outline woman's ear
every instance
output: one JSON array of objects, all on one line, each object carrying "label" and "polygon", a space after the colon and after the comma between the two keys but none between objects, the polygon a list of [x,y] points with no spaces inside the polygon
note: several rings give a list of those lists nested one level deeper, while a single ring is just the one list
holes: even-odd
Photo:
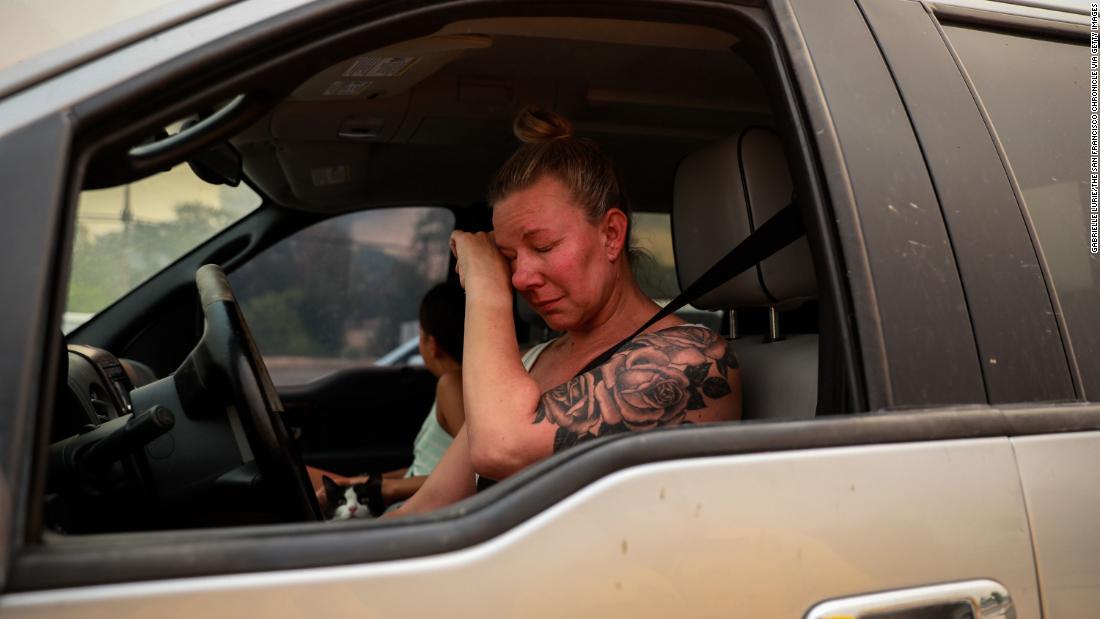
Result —
[{"label": "woman's ear", "polygon": [[628,240],[627,235],[629,220],[625,213],[617,208],[612,208],[605,213],[602,226],[605,245],[605,252],[609,261],[614,262],[623,255]]}]

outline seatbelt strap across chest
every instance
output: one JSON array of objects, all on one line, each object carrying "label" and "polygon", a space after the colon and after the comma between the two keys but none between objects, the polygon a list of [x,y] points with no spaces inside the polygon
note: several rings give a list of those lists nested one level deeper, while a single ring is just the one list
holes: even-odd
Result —
[{"label": "seatbelt strap across chest", "polygon": [[634,333],[591,361],[576,376],[582,375],[605,363],[623,346],[654,324],[677,310],[735,277],[804,236],[800,211],[796,203],[792,202],[782,209],[735,247],[687,287]]}]

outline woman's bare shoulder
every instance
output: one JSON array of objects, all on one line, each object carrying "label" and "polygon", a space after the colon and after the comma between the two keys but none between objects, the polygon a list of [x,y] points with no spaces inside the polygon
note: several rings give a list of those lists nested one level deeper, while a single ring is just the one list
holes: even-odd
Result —
[{"label": "woman's bare shoulder", "polygon": [[683,323],[643,334],[622,347],[619,352],[646,347],[651,347],[663,350],[695,350],[716,362],[734,367],[738,367],[732,352],[732,348],[727,340],[709,328],[703,325]]}]

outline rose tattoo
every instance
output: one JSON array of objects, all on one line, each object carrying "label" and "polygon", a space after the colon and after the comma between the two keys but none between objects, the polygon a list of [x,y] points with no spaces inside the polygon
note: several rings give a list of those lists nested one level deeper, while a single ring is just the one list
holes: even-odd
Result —
[{"label": "rose tattoo", "polygon": [[549,420],[562,428],[574,433],[583,434],[592,430],[601,420],[598,406],[593,400],[593,377],[589,374],[584,374],[577,380],[571,380],[543,394],[541,409]]},{"label": "rose tattoo", "polygon": [[[547,421],[558,426],[555,438],[555,451],[601,436],[626,431],[646,430],[683,423],[687,411],[705,408],[707,398],[720,399],[732,393],[726,376],[728,371],[739,367],[727,342],[704,327],[682,326],[647,334],[625,345],[606,363],[543,394],[533,423]],[[712,368],[717,369],[718,376],[709,376]]]}]

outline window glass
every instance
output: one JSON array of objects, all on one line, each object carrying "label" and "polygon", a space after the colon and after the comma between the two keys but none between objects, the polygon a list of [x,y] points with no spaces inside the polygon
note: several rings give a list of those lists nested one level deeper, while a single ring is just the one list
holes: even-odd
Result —
[{"label": "window glass", "polygon": [[639,251],[634,255],[632,265],[639,285],[645,293],[653,299],[666,300],[674,298],[679,292],[676,273],[669,214],[661,213],[635,212],[632,219],[632,245]]},{"label": "window glass", "polygon": [[[634,212],[632,222],[633,246],[640,250],[634,257],[632,266],[639,285],[646,294],[663,306],[680,293],[675,267],[670,214],[664,213]],[[689,323],[705,325],[717,331],[721,325],[721,312],[697,309],[689,304],[675,313]]]},{"label": "window glass", "polygon": [[68,333],[97,313],[200,244],[262,204],[261,198],[244,184],[234,187],[206,183],[194,175],[186,164],[171,170],[124,186],[82,192],[79,198],[71,275],[63,328]]},{"label": "window glass", "polygon": [[1100,360],[1095,354],[1100,348],[1100,331],[1096,319],[1100,301],[1100,256],[1090,251],[1089,159],[1088,46],[952,26],[944,27],[971,79],[998,135],[1018,182],[1042,252],[1051,271],[1053,286],[1064,312],[1062,317],[1080,368],[1086,399],[1100,400]]},{"label": "window glass", "polygon": [[454,216],[448,209],[424,207],[369,210],[341,216],[314,225],[274,245],[229,276],[261,354],[276,385],[301,384],[344,368],[375,365],[394,365],[418,361],[418,314],[420,300],[430,287],[445,280],[450,257],[449,238],[454,226]]}]

